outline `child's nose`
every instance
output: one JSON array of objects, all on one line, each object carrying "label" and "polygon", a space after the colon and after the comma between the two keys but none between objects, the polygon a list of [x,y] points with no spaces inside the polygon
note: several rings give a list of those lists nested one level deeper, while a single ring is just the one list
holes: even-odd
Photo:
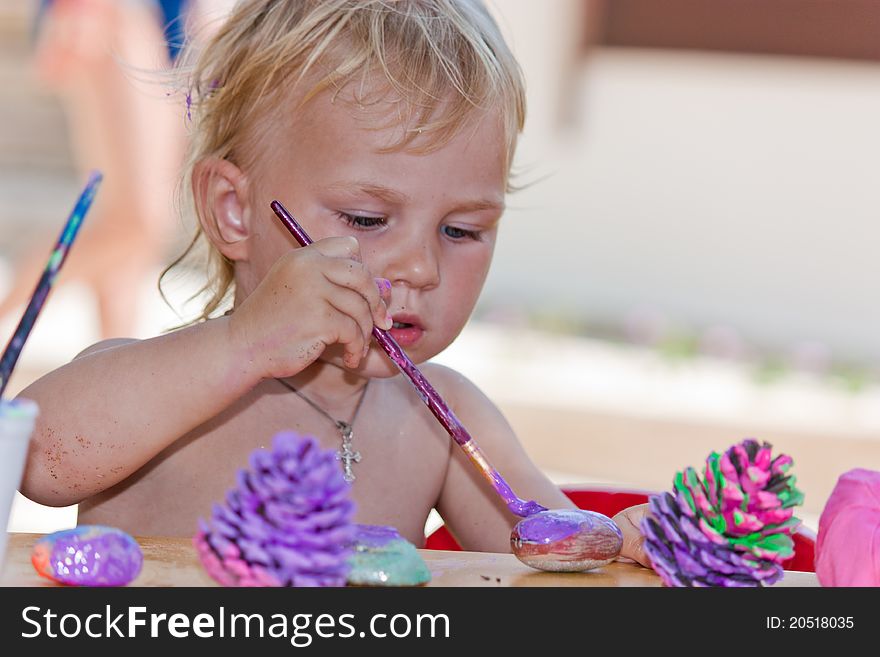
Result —
[{"label": "child's nose", "polygon": [[439,260],[434,248],[430,244],[426,244],[421,240],[413,240],[409,244],[403,245],[392,254],[384,273],[386,277],[394,283],[403,283],[414,288],[429,288],[434,287],[440,282]]}]

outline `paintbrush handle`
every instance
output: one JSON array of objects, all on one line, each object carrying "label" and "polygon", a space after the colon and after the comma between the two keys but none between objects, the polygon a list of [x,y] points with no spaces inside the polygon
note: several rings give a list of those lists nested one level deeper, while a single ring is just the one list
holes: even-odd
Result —
[{"label": "paintbrush handle", "polygon": [[4,391],[25,343],[44,304],[57,275],[67,256],[71,245],[92,202],[102,176],[99,172],[92,172],[63,229],[19,323],[0,359],[0,397]]},{"label": "paintbrush handle", "polygon": [[[547,509],[534,501],[526,501],[516,496],[510,487],[488,460],[459,420],[437,392],[390,334],[379,327],[373,326],[372,334],[380,346],[412,384],[423,401],[453,439],[464,451],[474,465],[488,481],[514,514],[525,517]],[[306,246],[314,242],[281,203],[273,200],[271,207],[275,213],[301,246]]]}]

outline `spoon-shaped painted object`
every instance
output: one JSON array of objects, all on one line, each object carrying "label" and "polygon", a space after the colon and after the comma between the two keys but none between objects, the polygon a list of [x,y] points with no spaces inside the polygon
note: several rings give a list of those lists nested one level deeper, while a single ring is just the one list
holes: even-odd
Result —
[{"label": "spoon-shaped painted object", "polygon": [[[549,510],[534,501],[526,501],[518,497],[484,455],[459,420],[390,334],[374,325],[372,335],[384,351],[413,385],[426,405],[504,502],[513,514],[525,518],[514,527],[511,536],[511,543],[514,554],[524,563],[538,569],[552,571],[581,571],[605,565],[617,556],[622,546],[622,533],[607,516],[590,511],[573,509]],[[281,203],[275,199],[270,207],[301,246],[310,245],[313,241]]]}]

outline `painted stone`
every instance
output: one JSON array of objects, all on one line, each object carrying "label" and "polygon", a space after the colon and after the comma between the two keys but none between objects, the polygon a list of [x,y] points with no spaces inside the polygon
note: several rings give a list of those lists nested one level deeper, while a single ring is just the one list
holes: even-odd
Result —
[{"label": "painted stone", "polygon": [[415,586],[427,583],[431,578],[430,572],[413,544],[402,538],[394,527],[386,526],[358,525],[350,563],[351,567],[347,579],[349,585],[370,586]]},{"label": "painted stone", "polygon": [[79,586],[123,586],[135,579],[142,569],[143,557],[140,547],[130,535],[116,528],[98,525],[85,525],[53,533],[41,539],[33,547],[31,562],[39,574],[61,584]]},{"label": "painted stone", "polygon": [[623,539],[621,531],[611,519],[600,513],[577,509],[543,511],[523,519],[515,526],[511,534],[511,548],[519,560],[529,566],[541,570],[556,572],[578,572],[594,569],[608,564],[617,557],[622,547]]}]

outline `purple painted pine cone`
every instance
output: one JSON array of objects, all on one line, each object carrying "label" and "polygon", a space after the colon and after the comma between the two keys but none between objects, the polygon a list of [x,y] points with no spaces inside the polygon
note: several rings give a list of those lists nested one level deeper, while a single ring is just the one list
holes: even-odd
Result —
[{"label": "purple painted pine cone", "polygon": [[667,586],[759,586],[776,582],[784,574],[780,563],[794,554],[792,534],[801,522],[793,516],[794,507],[803,502],[803,495],[795,486],[795,477],[786,474],[793,462],[786,454],[771,458],[772,445],[748,439],[732,447],[723,456],[714,452],[707,458],[702,478],[690,467],[674,476],[674,491],[652,496],[650,503],[651,514],[642,521],[645,546],[653,566]]},{"label": "purple painted pine cone", "polygon": [[346,483],[333,450],[321,450],[314,438],[283,431],[274,437],[272,450],[256,449],[250,457],[250,469],[238,472],[238,487],[228,491],[226,505],[214,504],[211,527],[200,519],[200,530],[194,539],[202,564],[215,580],[226,586],[345,586],[355,531],[353,502],[349,498],[350,485]]}]

